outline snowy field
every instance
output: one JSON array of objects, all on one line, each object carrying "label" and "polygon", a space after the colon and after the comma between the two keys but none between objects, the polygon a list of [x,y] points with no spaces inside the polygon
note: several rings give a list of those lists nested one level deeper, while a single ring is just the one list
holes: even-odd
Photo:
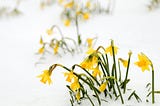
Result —
[{"label": "snowy field", "polygon": [[[84,53],[72,56],[68,54],[63,56],[62,58],[55,56],[48,55],[48,57],[44,64],[35,65],[39,57],[35,54],[39,47],[39,40],[40,36],[45,34],[46,30],[50,27],[55,24],[59,26],[63,31],[63,33],[71,37],[76,39],[75,27],[73,26],[66,28],[60,20],[59,16],[61,9],[59,6],[55,5],[47,7],[43,10],[40,9],[38,0],[24,0],[20,5],[19,9],[21,10],[23,14],[17,17],[0,18],[0,86],[0,106],[70,106],[69,97],[70,99],[66,86],[65,88],[66,83],[62,73],[65,70],[58,68],[54,71],[53,78],[53,84],[49,86],[42,84],[36,76],[40,74],[43,70],[48,68],[51,64],[56,63],[60,63],[64,64],[69,67],[75,63],[80,63],[85,56]],[[159,82],[160,78],[160,15],[160,9],[150,12],[147,10],[146,6],[149,0],[116,0],[116,3],[113,15],[100,15],[95,17],[91,17],[92,19],[85,23],[80,24],[80,31],[84,39],[90,37],[98,36],[98,40],[95,46],[102,45],[106,47],[110,44],[110,39],[114,39],[115,43],[119,48],[119,53],[117,57],[127,58],[127,54],[130,49],[133,53],[132,59],[132,65],[137,59],[137,53],[143,52],[152,60],[155,68],[155,90],[160,90],[160,86]],[[145,103],[145,98],[147,91],[145,88],[146,84],[151,81],[151,72],[147,71],[143,73],[137,66],[131,65],[129,75],[131,81],[128,87],[135,89],[140,96],[144,102],[138,103],[137,104],[136,100],[126,101],[125,106],[148,106],[153,104],[149,103]],[[103,104],[102,106],[108,105],[113,106],[121,105],[120,99],[115,102],[113,100]],[[155,95],[156,99],[155,106],[160,106],[160,95]],[[91,104],[83,102],[80,106],[88,106]]]}]

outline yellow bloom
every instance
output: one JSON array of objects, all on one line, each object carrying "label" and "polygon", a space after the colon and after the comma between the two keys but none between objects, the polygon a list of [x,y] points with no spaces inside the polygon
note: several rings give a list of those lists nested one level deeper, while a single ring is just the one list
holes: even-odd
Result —
[{"label": "yellow bloom", "polygon": [[72,8],[74,4],[74,1],[72,1],[66,4],[65,5],[64,7],[67,8]]},{"label": "yellow bloom", "polygon": [[48,35],[52,35],[53,33],[53,29],[51,28],[49,30],[48,28],[46,32]]},{"label": "yellow bloom", "polygon": [[88,48],[91,48],[92,46],[93,39],[92,38],[88,38],[87,40],[88,46]]},{"label": "yellow bloom", "polygon": [[[112,48],[111,44],[110,46],[106,48],[105,52],[108,53],[110,53],[111,57],[113,55]],[[114,46],[114,53],[117,54],[118,48],[119,47]]]},{"label": "yellow bloom", "polygon": [[65,1],[63,0],[58,0],[58,3],[61,4]]},{"label": "yellow bloom", "polygon": [[76,94],[76,98],[79,102],[80,98],[80,91],[78,89],[78,92]]},{"label": "yellow bloom", "polygon": [[93,66],[92,64],[89,60],[85,60],[79,65],[82,67],[86,69],[87,70],[92,70]]},{"label": "yellow bloom", "polygon": [[39,43],[43,45],[44,43],[42,38],[41,36]]},{"label": "yellow bloom", "polygon": [[74,82],[70,85],[71,90],[74,91],[78,90],[80,88],[80,84],[79,83],[78,78],[74,78]]},{"label": "yellow bloom", "polygon": [[83,18],[86,20],[90,19],[89,18],[89,13],[83,13]]},{"label": "yellow bloom", "polygon": [[89,55],[90,55],[96,51],[97,50],[95,50],[91,47],[87,49],[89,50],[85,53]]},{"label": "yellow bloom", "polygon": [[73,71],[69,71],[71,72],[65,72],[64,75],[66,78],[67,76],[66,81],[71,82],[74,77],[75,77],[73,73]]},{"label": "yellow bloom", "polygon": [[90,1],[87,1],[86,6],[88,8],[90,8],[91,4]]},{"label": "yellow bloom", "polygon": [[51,85],[52,81],[50,77],[51,77],[51,72],[49,70],[45,70],[42,72],[44,73],[36,77],[41,78],[41,80],[40,81],[45,84],[46,84],[47,81],[49,85],[50,83]]},{"label": "yellow bloom", "polygon": [[122,62],[122,63],[124,67],[127,67],[128,63],[128,61],[121,58],[118,59]]},{"label": "yellow bloom", "polygon": [[44,52],[44,47],[45,46],[41,47],[38,51],[39,54],[43,54]]},{"label": "yellow bloom", "polygon": [[59,45],[58,43],[57,43],[54,48],[54,54],[57,54],[58,53]]},{"label": "yellow bloom", "polygon": [[98,59],[96,56],[90,56],[86,58],[80,65],[82,67],[86,69],[87,70],[92,70],[96,65],[97,67]]},{"label": "yellow bloom", "polygon": [[99,66],[97,64],[96,68],[93,69],[93,71],[92,76],[95,77],[100,76],[101,75],[101,71],[99,70]]},{"label": "yellow bloom", "polygon": [[135,66],[136,65],[141,68],[142,72],[145,72],[143,71],[148,70],[149,71],[150,70],[149,67],[151,64],[150,60],[147,58],[148,57],[143,54],[138,54],[138,57],[139,61],[135,62]]},{"label": "yellow bloom", "polygon": [[67,18],[64,22],[65,27],[66,26],[70,26],[70,20],[68,19]]},{"label": "yellow bloom", "polygon": [[100,85],[99,90],[101,92],[102,92],[106,89],[107,83],[108,82],[104,82],[104,83]]}]

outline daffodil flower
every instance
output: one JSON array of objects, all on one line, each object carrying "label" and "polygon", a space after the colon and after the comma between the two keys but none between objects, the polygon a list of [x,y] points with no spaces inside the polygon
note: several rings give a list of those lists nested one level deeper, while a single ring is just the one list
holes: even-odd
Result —
[{"label": "daffodil flower", "polygon": [[64,20],[64,25],[66,26],[70,26],[70,22],[71,23],[69,19],[65,19],[67,20]]},{"label": "daffodil flower", "polygon": [[[108,53],[110,53],[111,57],[113,55],[112,48],[111,44],[110,46],[106,48],[105,52]],[[114,53],[117,54],[118,48],[119,47],[114,46]]]},{"label": "daffodil flower", "polygon": [[96,77],[101,75],[101,71],[99,70],[99,66],[97,64],[96,68],[93,69],[93,74],[92,72],[93,77]]},{"label": "daffodil flower", "polygon": [[38,51],[39,54],[43,54],[44,52],[44,47],[45,46],[41,47]]},{"label": "daffodil flower", "polygon": [[44,73],[36,77],[41,78],[41,80],[40,81],[45,84],[46,84],[47,81],[49,85],[52,83],[51,76],[51,72],[49,70],[45,70],[42,72]]},{"label": "daffodil flower", "polygon": [[138,54],[138,57],[139,61],[135,62],[135,66],[136,65],[141,68],[142,72],[145,72],[143,71],[148,70],[149,72],[150,68],[149,67],[151,64],[150,60],[147,58],[148,57],[143,54]]},{"label": "daffodil flower", "polygon": [[105,82],[101,84],[99,88],[98,88],[100,92],[102,92],[106,89],[107,83],[108,82]]},{"label": "daffodil flower", "polygon": [[87,40],[88,46],[88,48],[91,48],[92,47],[93,39],[92,38],[88,38]]},{"label": "daffodil flower", "polygon": [[48,35],[52,35],[53,33],[53,29],[51,28],[49,30],[48,28],[46,32]]},{"label": "daffodil flower", "polygon": [[42,46],[44,43],[42,37],[41,37],[39,42]]},{"label": "daffodil flower", "polygon": [[92,47],[88,48],[87,52],[85,53],[89,55],[90,55],[96,51],[97,50],[94,50]]},{"label": "daffodil flower", "polygon": [[76,98],[79,102],[81,96],[80,93],[79,89],[78,92],[76,94]]},{"label": "daffodil flower", "polygon": [[83,18],[86,20],[90,19],[89,18],[89,13],[83,13]]},{"label": "daffodil flower", "polygon": [[121,58],[119,58],[119,62],[120,60],[125,68],[126,68],[128,64],[128,61]]},{"label": "daffodil flower", "polygon": [[72,8],[74,4],[74,1],[72,1],[66,4],[65,5],[64,7],[67,8]]},{"label": "daffodil flower", "polygon": [[74,92],[80,88],[80,85],[77,77],[75,78],[74,76],[74,81],[75,82],[71,83],[70,87],[73,92],[74,90]]},{"label": "daffodil flower", "polygon": [[64,75],[66,78],[67,76],[66,81],[71,82],[74,77],[75,77],[73,73],[73,71],[69,71],[71,72],[65,72]]},{"label": "daffodil flower", "polygon": [[86,7],[89,8],[90,8],[91,4],[90,1],[87,1],[86,3]]},{"label": "daffodil flower", "polygon": [[57,54],[58,53],[59,45],[58,43],[57,43],[54,48],[54,54]]}]

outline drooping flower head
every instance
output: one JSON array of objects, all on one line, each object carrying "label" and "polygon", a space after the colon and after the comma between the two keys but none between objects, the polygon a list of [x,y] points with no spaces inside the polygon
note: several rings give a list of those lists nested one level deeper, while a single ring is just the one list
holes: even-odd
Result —
[{"label": "drooping flower head", "polygon": [[43,54],[44,52],[44,46],[40,48],[39,48],[38,52],[39,54]]},{"label": "drooping flower head", "polygon": [[69,71],[71,72],[65,72],[64,75],[66,77],[66,81],[71,82],[72,82],[73,78],[74,80],[75,74],[74,76],[73,71]]},{"label": "drooping flower head", "polygon": [[71,90],[75,92],[76,90],[80,89],[80,86],[79,81],[77,77],[74,77],[74,79],[73,84],[72,82],[70,86]]},{"label": "drooping flower head", "polygon": [[103,82],[105,83],[102,83],[98,89],[100,92],[103,92],[106,88],[108,82]]},{"label": "drooping flower head", "polygon": [[128,65],[128,61],[121,58],[119,58],[119,61],[122,62],[123,66],[126,68]]},{"label": "drooping flower head", "polygon": [[48,35],[52,35],[53,33],[53,29],[51,28],[49,30],[48,28],[46,32]]},{"label": "drooping flower head", "polygon": [[94,67],[93,70],[92,76],[95,77],[100,76],[101,75],[101,71],[99,69],[98,63],[95,69]]},{"label": "drooping flower head", "polygon": [[44,70],[43,72],[44,73],[36,77],[41,78],[41,80],[40,81],[45,84],[48,82],[49,86],[52,82],[51,78],[51,74],[52,72],[48,70]]},{"label": "drooping flower head", "polygon": [[88,48],[91,48],[92,47],[93,39],[92,38],[88,38],[87,40]]},{"label": "drooping flower head", "polygon": [[64,25],[68,27],[69,26],[70,26],[71,21],[69,19],[65,19],[67,20],[64,20]]},{"label": "drooping flower head", "polygon": [[150,70],[149,66],[151,65],[151,61],[149,60],[147,56],[142,53],[140,54],[138,54],[138,60],[140,61],[135,62],[135,66],[136,65],[141,68],[142,72],[144,72],[146,70],[150,71],[148,70]]},{"label": "drooping flower head", "polygon": [[113,41],[112,39],[111,44],[110,46],[106,48],[105,52],[108,53],[110,53],[111,57],[113,54],[112,46],[114,48],[114,52],[116,55],[118,51],[118,47],[113,45]]}]

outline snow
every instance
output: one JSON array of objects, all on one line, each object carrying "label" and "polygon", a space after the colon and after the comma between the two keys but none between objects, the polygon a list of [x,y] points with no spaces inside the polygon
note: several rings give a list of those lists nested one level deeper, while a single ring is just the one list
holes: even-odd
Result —
[{"label": "snow", "polygon": [[[64,34],[76,39],[76,34],[74,25],[68,28],[64,27],[64,26],[59,18],[59,12],[62,9],[55,5],[50,7],[46,7],[43,11],[39,7],[39,0],[23,0],[19,7],[23,14],[19,16],[15,17],[0,18],[0,50],[1,48],[0,57],[0,106],[66,106],[70,106],[69,95],[65,86],[68,83],[66,83],[62,73],[64,70],[58,67],[54,72],[52,79],[53,79],[53,84],[49,86],[42,84],[36,76],[40,74],[43,70],[48,68],[51,64],[56,63],[60,63],[64,64],[69,67],[75,63],[79,63],[84,58],[85,54],[79,54],[72,56],[69,54],[64,55],[62,58],[55,56],[47,55],[48,57],[44,64],[39,64],[35,66],[39,56],[35,55],[35,54],[38,49],[39,45],[38,44],[40,36],[44,36],[46,29],[55,24],[59,26],[62,30]],[[96,44],[96,47],[100,45],[108,46],[110,42],[110,39],[114,39],[115,43],[119,48],[119,53],[117,57],[121,57],[126,58],[128,51],[132,50],[133,54],[132,59],[132,64],[137,60],[137,53],[144,52],[153,61],[155,69],[155,89],[158,90],[160,89],[159,81],[158,81],[160,73],[158,72],[159,68],[160,54],[159,39],[160,29],[160,9],[151,12],[147,10],[146,5],[148,4],[147,0],[116,0],[116,3],[113,15],[101,15],[94,17],[87,22],[80,24],[80,31],[83,38],[98,36],[98,40]],[[129,74],[129,77],[131,80],[129,87],[136,89],[137,93],[143,98],[143,102],[138,104],[135,100],[127,101],[125,105],[129,106],[136,105],[151,105],[151,103],[145,103],[145,97],[147,93],[145,87],[146,83],[151,81],[151,72],[146,72],[142,73],[136,66],[132,65]],[[103,103],[103,106],[108,105],[116,106],[121,104],[119,100],[115,102],[112,100],[107,103]],[[156,102],[155,106],[160,104],[160,96],[156,94]],[[88,103],[83,101],[82,106],[91,105]]]}]

